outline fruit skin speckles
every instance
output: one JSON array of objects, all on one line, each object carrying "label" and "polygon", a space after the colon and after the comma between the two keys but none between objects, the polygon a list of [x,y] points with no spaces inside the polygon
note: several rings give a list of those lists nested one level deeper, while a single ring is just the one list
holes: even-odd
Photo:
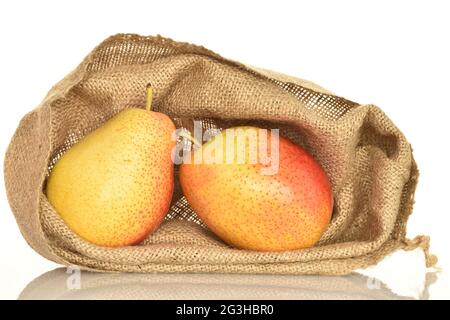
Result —
[{"label": "fruit skin speckles", "polygon": [[208,227],[224,241],[237,248],[264,251],[284,251],[311,247],[318,241],[330,222],[333,206],[333,198],[331,185],[326,174],[317,161],[303,149],[280,136],[279,147],[279,169],[275,175],[261,175],[260,165],[251,163],[213,164],[182,164],[180,170],[180,181],[183,192],[191,206]]},{"label": "fruit skin speckles", "polygon": [[48,199],[68,226],[82,238],[97,245],[114,247],[132,245],[138,243],[158,227],[169,209],[173,191],[173,164],[171,160],[171,153],[175,143],[171,138],[175,126],[167,115],[136,108],[125,110],[85,137],[65,153],[56,163],[49,177],[46,190]]}]

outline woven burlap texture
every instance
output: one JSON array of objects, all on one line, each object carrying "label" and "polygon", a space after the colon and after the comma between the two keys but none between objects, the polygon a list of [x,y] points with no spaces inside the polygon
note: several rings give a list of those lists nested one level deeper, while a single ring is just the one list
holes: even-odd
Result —
[{"label": "woven burlap texture", "polygon": [[[247,66],[224,58],[202,47],[176,42],[166,38],[119,34],[109,38],[95,48],[73,72],[52,88],[42,103],[23,118],[8,148],[5,160],[5,180],[9,202],[25,239],[38,252],[49,259],[65,265],[75,264],[89,270],[143,272],[206,272],[304,274],[344,274],[375,263],[394,250],[400,248],[428,247],[428,238],[405,239],[407,219],[412,210],[413,196],[418,174],[410,146],[402,133],[377,106],[358,104],[334,95],[310,82]],[[192,128],[193,120],[200,120],[205,128],[222,128],[244,124],[280,129],[281,134],[310,151],[322,165],[331,179],[335,201],[332,221],[317,246],[309,249],[281,252],[256,252],[234,249],[223,243],[208,230],[189,207],[179,188],[176,169],[175,192],[171,209],[163,225],[139,245],[119,248],[108,248],[96,246],[81,239],[65,225],[44,194],[46,178],[60,155],[81,138],[124,109],[145,105],[145,87],[150,81],[154,88],[153,110],[169,115],[178,127]]]}]

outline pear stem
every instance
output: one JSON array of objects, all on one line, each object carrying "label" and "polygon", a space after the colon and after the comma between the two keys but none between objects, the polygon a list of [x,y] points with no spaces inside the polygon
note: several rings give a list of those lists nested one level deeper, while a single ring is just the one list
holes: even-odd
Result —
[{"label": "pear stem", "polygon": [[185,130],[181,130],[178,135],[181,137],[188,139],[190,141],[194,144],[198,146],[199,147],[203,146],[202,145],[198,140],[193,137],[189,131]]},{"label": "pear stem", "polygon": [[151,107],[153,95],[153,89],[150,83],[148,83],[146,89],[146,109],[147,111],[151,111]]},{"label": "pear stem", "polygon": [[[149,82],[146,87],[146,109],[147,111],[151,111],[151,107],[153,95],[153,89],[151,84]],[[187,130],[184,130],[180,131],[179,136],[187,139],[197,146],[201,147],[202,145],[199,141],[192,136]]]}]

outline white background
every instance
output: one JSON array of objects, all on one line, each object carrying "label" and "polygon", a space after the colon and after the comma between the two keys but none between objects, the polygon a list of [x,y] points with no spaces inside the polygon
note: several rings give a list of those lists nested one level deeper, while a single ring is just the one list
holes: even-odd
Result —
[{"label": "white background", "polygon": [[[449,160],[448,141],[450,98],[449,92],[450,56],[450,8],[448,1],[255,1],[192,1],[111,1],[0,1],[0,159],[2,163],[5,149],[22,116],[39,104],[49,89],[76,66],[103,39],[115,33],[159,34],[178,40],[202,45],[228,58],[289,74],[313,81],[340,95],[361,103],[373,103],[383,108],[412,144],[421,173],[414,212],[409,221],[408,235],[427,234],[432,238],[431,250],[439,256],[442,269],[438,280],[430,289],[431,298],[450,298],[450,283],[447,270],[450,266],[449,242],[450,214],[448,207]],[[42,273],[57,267],[31,250],[21,236],[7,202],[3,182],[0,189],[0,298],[15,299],[28,282]],[[422,253],[416,252],[398,252],[367,272],[380,278],[398,293],[418,297],[422,289],[425,272]]]}]

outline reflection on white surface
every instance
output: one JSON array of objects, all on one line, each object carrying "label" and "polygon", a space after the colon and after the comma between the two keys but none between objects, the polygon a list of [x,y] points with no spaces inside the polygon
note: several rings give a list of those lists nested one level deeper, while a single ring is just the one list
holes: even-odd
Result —
[{"label": "reflection on white surface", "polygon": [[[379,280],[355,273],[347,276],[304,276],[282,275],[253,275],[231,274],[149,274],[103,273],[81,272],[77,269],[58,268],[40,276],[27,285],[18,298],[20,299],[148,299],[295,299],[411,299],[411,297],[397,295]],[[426,285],[421,298],[427,298],[428,285]],[[428,277],[430,282],[434,277]]]}]

